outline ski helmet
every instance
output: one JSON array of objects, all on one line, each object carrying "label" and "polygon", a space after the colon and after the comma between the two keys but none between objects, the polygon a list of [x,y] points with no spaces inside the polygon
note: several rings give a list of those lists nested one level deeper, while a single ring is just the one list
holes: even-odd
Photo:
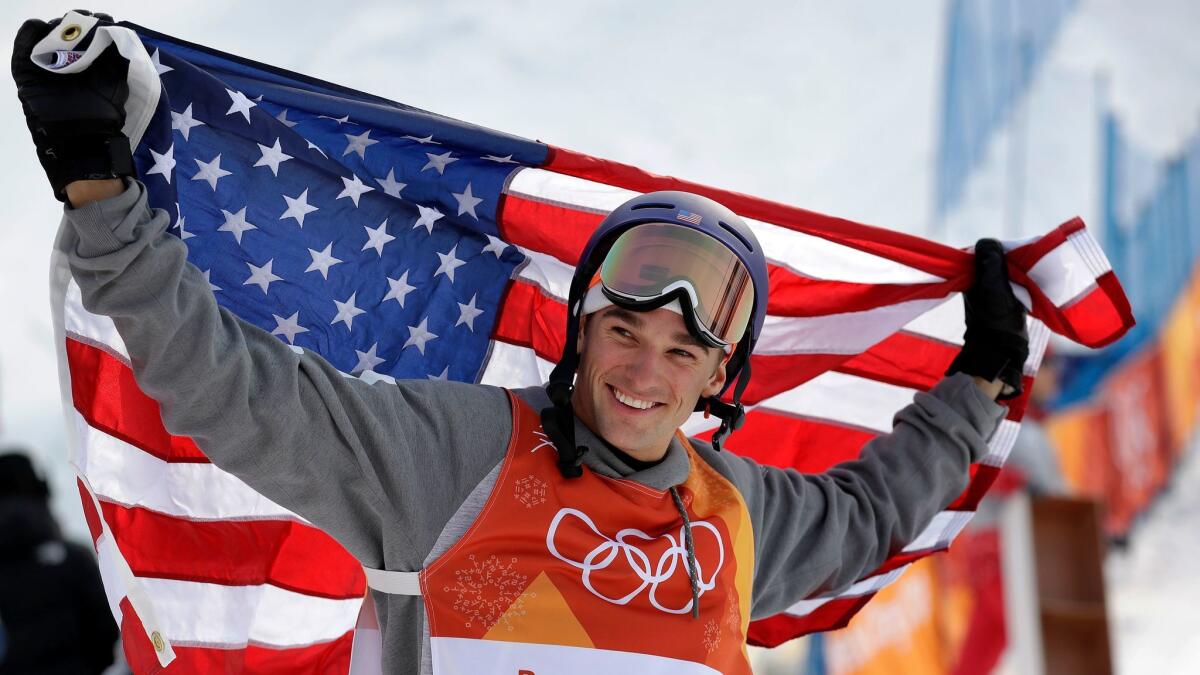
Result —
[{"label": "ski helmet", "polygon": [[[559,451],[559,469],[568,477],[580,476],[582,455],[574,443],[573,413],[570,402],[579,356],[575,349],[586,298],[599,288],[608,302],[641,312],[672,304],[683,316],[690,332],[708,345],[724,348],[728,354],[725,385],[717,395],[697,401],[696,411],[708,410],[723,421],[712,442],[718,450],[723,439],[743,422],[745,412],[740,399],[750,377],[749,356],[762,331],[766,315],[768,275],[765,257],[754,233],[739,215],[707,197],[679,191],[658,191],[632,198],[606,216],[587,242],[576,267],[569,290],[566,339],[562,356],[552,373],[546,390],[555,406],[543,411],[543,425]],[[636,250],[650,248],[688,250],[680,269],[646,264],[646,253],[640,261]],[[734,391],[729,404],[719,399],[732,385]]]}]

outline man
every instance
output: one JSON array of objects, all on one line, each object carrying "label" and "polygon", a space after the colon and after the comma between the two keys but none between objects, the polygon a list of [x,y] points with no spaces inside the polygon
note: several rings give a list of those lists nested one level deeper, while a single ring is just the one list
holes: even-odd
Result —
[{"label": "man", "polygon": [[654,193],[635,198],[608,216],[588,243],[572,284],[567,345],[548,386],[514,391],[437,380],[369,384],[343,375],[315,354],[295,352],[269,334],[220,309],[179,239],[166,233],[167,214],[149,209],[120,130],[124,121],[124,62],[111,48],[84,73],[52,75],[29,64],[30,49],[53,26],[27,21],[14,46],[13,72],[35,142],[56,196],[66,201],[65,226],[77,236],[69,261],[88,310],[113,317],[141,388],[158,401],[169,431],[192,437],[213,463],[329,532],[366,567],[384,640],[383,666],[387,672],[748,672],[744,636],[749,619],[779,612],[810,594],[844,589],[915,537],[967,484],[969,463],[980,458],[1005,409],[994,401],[1006,384],[1015,396],[1027,350],[1023,311],[1007,287],[999,244],[980,242],[978,282],[969,294],[967,344],[950,370],[956,372],[897,414],[895,431],[870,443],[862,458],[815,477],[761,466],[676,432],[689,413],[703,409],[723,419],[715,444],[739,425],[749,355],[763,327],[767,295],[766,261],[753,234],[738,216],[713,201],[685,193]]}]

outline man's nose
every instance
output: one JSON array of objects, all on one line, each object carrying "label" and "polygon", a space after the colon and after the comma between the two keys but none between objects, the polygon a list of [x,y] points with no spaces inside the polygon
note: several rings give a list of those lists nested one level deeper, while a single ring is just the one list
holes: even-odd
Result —
[{"label": "man's nose", "polygon": [[635,393],[645,394],[652,390],[660,377],[663,365],[663,356],[655,349],[641,348],[636,351],[633,359],[627,366],[626,375],[631,385],[639,390]]}]

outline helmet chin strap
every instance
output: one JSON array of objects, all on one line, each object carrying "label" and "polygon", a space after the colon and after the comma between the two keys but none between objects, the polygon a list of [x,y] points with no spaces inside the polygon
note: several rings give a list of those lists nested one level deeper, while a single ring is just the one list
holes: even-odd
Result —
[{"label": "helmet chin strap", "polygon": [[[579,478],[582,474],[583,457],[589,449],[585,446],[577,446],[575,435],[575,417],[571,401],[579,358],[578,353],[573,349],[566,349],[564,356],[554,368],[548,380],[547,389],[552,405],[542,411],[540,416],[543,428],[558,453],[557,465],[562,476],[568,479]],[[569,321],[565,345],[577,344],[580,321]]]},{"label": "helmet chin strap", "polygon": [[750,363],[748,358],[743,365],[734,388],[732,399],[730,403],[726,403],[715,397],[709,397],[702,402],[710,412],[723,420],[712,438],[713,449],[720,452],[724,441],[733,431],[742,427],[745,421],[745,408],[741,402],[741,398],[748,384],[750,377]]}]

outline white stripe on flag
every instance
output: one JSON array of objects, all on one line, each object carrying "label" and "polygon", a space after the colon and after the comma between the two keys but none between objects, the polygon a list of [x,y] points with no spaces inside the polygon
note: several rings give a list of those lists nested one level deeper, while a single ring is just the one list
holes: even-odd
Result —
[{"label": "white stripe on flag", "polygon": [[161,630],[175,646],[206,646],[238,649],[246,646],[247,642],[275,647],[298,647],[327,642],[338,638],[354,628],[362,600],[358,598],[336,600],[306,595],[269,585],[234,586],[167,579],[139,578],[162,618]]},{"label": "white stripe on flag", "polygon": [[1107,260],[1097,261],[1089,243],[1094,241],[1085,231],[1082,237],[1069,237],[1066,242],[1054,248],[1039,260],[1029,271],[1029,276],[1056,306],[1064,307],[1096,285],[1096,277],[1107,271]]},{"label": "white stripe on flag", "polygon": [[197,520],[236,519],[288,519],[307,523],[302,518],[256,492],[239,479],[211,464],[190,462],[176,463],[167,462],[125,442],[90,427],[79,413],[74,413],[82,451],[79,467],[98,497],[127,506],[141,506],[160,513]]},{"label": "white stripe on flag", "polygon": [[916,317],[945,302],[945,297],[901,302],[868,310],[809,317],[783,317],[767,315],[762,334],[755,347],[754,355],[815,354],[860,354],[886,338]]},{"label": "white stripe on flag", "polygon": [[532,386],[540,386],[547,381],[554,364],[541,358],[531,349],[492,339],[490,353],[480,381],[481,384],[505,387],[513,389]]},{"label": "white stripe on flag", "polygon": [[785,613],[799,617],[805,616],[832,600],[862,596],[874,593],[895,581],[909,565],[905,565],[894,570],[859,581],[840,593],[801,601],[788,608]]},{"label": "white stripe on flag", "polygon": [[[943,279],[897,262],[824,239],[755,219],[745,218],[764,250],[771,252],[771,261],[816,279],[846,281],[858,283],[884,283],[907,284],[938,282]],[[579,210],[605,214],[639,193],[608,185],[540,169],[527,168],[519,171],[512,177],[506,192],[535,201],[541,201]]]},{"label": "white stripe on flag", "polygon": [[911,403],[917,390],[888,383],[879,382],[848,374],[827,371],[800,386],[764,400],[755,408],[834,422],[838,424],[883,433],[889,432],[893,429],[892,418],[897,411]]},{"label": "white stripe on flag", "polygon": [[64,303],[64,328],[68,335],[73,334],[82,337],[86,341],[102,347],[107,351],[119,355],[127,364],[129,360],[128,352],[110,317],[94,314],[83,308],[80,289],[74,280],[70,279],[67,285]]},{"label": "white stripe on flag", "polygon": [[935,516],[918,537],[904,547],[903,552],[908,553],[944,547],[962,530],[974,515],[973,511],[942,511]]}]

